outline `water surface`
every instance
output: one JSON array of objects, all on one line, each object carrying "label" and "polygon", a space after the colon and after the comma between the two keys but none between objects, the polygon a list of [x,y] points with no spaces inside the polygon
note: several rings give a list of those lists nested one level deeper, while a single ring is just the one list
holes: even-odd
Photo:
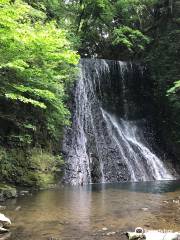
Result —
[{"label": "water surface", "polygon": [[[123,231],[132,230],[138,226],[148,229],[163,229],[176,231],[180,231],[180,181],[159,181],[154,182],[105,184],[96,184],[78,187],[65,186],[55,190],[47,190],[33,193],[32,195],[22,196],[15,200],[11,200],[7,202],[7,209],[3,211],[13,222],[10,240],[58,240],[79,239],[83,240],[106,239],[126,239],[120,235]],[[22,207],[17,211],[18,206]]]}]

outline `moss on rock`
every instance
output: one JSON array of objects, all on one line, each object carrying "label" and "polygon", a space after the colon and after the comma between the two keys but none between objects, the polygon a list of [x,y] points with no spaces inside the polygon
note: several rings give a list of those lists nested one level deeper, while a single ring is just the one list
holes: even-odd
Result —
[{"label": "moss on rock", "polygon": [[15,198],[17,196],[17,192],[16,188],[8,185],[2,184],[0,184],[0,201],[3,201],[10,198]]},{"label": "moss on rock", "polygon": [[30,150],[16,149],[10,149],[0,148],[0,180],[4,182],[8,182],[17,185],[22,185],[32,187],[46,187],[50,184],[51,185],[55,183],[60,176],[63,163],[62,157],[58,155],[54,155],[50,152],[43,150],[39,148],[34,148]]}]

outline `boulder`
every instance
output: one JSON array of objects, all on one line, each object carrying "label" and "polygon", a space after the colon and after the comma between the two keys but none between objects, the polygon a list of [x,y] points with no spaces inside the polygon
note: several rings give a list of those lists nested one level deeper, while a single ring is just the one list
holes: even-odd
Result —
[{"label": "boulder", "polygon": [[134,232],[127,232],[126,235],[127,236],[129,240],[138,240],[142,239],[151,240],[179,240],[180,238],[180,233],[175,233],[177,232],[173,233],[169,232],[165,233],[157,231],[152,231],[137,233],[136,231]]},{"label": "boulder", "polygon": [[5,200],[10,198],[14,198],[18,195],[17,194],[16,188],[12,187],[8,185],[2,184],[0,184],[0,201],[5,201]]},{"label": "boulder", "polygon": [[145,232],[146,239],[149,240],[155,240],[153,239],[160,240],[176,240],[180,239],[180,234],[178,233],[170,233],[172,232],[164,233],[156,231],[150,231],[146,233]]},{"label": "boulder", "polygon": [[129,240],[133,240],[146,239],[145,235],[143,233],[131,232],[127,232],[126,235]]},{"label": "boulder", "polygon": [[0,213],[0,226],[1,228],[8,227],[12,224],[11,223],[10,219],[5,216],[5,215]]},{"label": "boulder", "polygon": [[10,231],[9,230],[5,228],[1,227],[0,228],[0,234],[6,233]]}]

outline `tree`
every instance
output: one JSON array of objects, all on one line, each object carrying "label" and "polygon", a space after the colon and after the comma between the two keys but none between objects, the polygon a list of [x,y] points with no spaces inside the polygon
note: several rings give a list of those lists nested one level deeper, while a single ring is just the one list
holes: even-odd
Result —
[{"label": "tree", "polygon": [[68,32],[64,29],[59,27],[55,21],[48,21],[46,14],[42,11],[38,10],[23,2],[18,0],[13,3],[9,0],[1,0],[0,5],[1,10],[0,19],[0,74],[1,78],[0,97],[1,102],[0,117],[1,121],[9,123],[7,128],[8,133],[3,133],[11,140],[15,138],[20,142],[21,140],[29,143],[45,136],[52,138],[58,137],[62,130],[63,125],[68,124],[69,112],[65,105],[66,99],[66,88],[69,83],[73,81],[76,69],[75,67],[78,62],[79,57],[73,49],[72,45],[67,38]]},{"label": "tree", "polygon": [[[146,36],[146,31],[153,25],[153,10],[154,4],[158,2],[157,0],[117,0],[113,1],[109,0],[93,0],[95,1],[85,0],[75,1],[71,1],[64,1],[64,6],[66,18],[70,19],[71,31],[80,38],[79,51],[82,56],[93,56],[111,58],[120,58],[126,55],[133,56],[143,52],[142,51],[149,42],[148,34]],[[119,56],[117,56],[117,52],[119,52]],[[71,14],[68,14],[68,9]],[[60,15],[63,19],[63,14]]]}]

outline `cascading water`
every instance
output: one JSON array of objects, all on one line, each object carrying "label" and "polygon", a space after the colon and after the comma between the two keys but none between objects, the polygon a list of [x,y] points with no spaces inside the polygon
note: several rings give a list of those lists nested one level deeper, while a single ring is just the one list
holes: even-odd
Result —
[{"label": "cascading water", "polygon": [[74,94],[74,104],[72,104],[73,115],[72,116],[72,127],[66,130],[63,147],[66,161],[65,174],[65,182],[73,184],[85,184],[93,182],[109,182],[132,181],[143,181],[156,180],[173,179],[173,177],[161,159],[155,155],[146,133],[149,130],[144,126],[146,122],[144,117],[148,108],[147,104],[143,103],[145,99],[141,95],[134,87],[138,85],[139,90],[144,92],[143,72],[142,67],[119,61],[83,59],[80,65],[81,70],[79,79],[76,83]]},{"label": "cascading water", "polygon": [[[111,115],[103,110],[102,109],[104,118],[107,123],[107,125],[111,132],[114,139],[120,150],[122,155],[123,155],[126,162],[129,170],[131,174],[131,180],[134,181],[141,181],[139,180],[145,181],[154,179],[159,180],[168,179],[172,179],[171,175],[165,167],[161,160],[149,149],[143,138],[143,134],[141,130],[134,121],[128,121],[121,119],[118,120],[116,117]],[[124,146],[124,150],[122,147],[120,146]]]}]

